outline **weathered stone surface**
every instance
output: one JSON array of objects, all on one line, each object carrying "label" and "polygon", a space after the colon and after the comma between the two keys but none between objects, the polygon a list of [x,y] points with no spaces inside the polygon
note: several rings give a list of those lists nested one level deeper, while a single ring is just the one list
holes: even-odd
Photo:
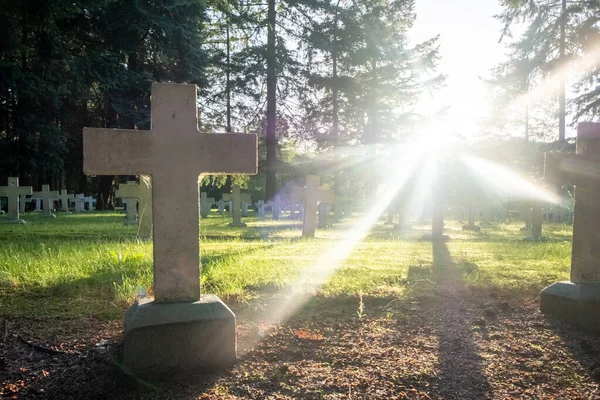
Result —
[{"label": "weathered stone surface", "polygon": [[600,332],[600,283],[577,283],[565,281],[566,282],[557,282],[546,288],[541,292],[540,309],[543,313],[557,316],[570,321],[581,328],[595,332]]},{"label": "weathered stone surface", "polygon": [[32,195],[32,187],[19,187],[19,177],[9,177],[7,186],[0,186],[0,196],[8,198],[7,209],[8,213],[5,219],[5,223],[13,223],[22,224],[26,222],[21,219],[19,213],[20,209],[19,200],[19,196]]},{"label": "weathered stone surface", "polygon": [[[84,128],[84,172],[93,175],[151,175],[153,199],[154,277],[154,293],[158,301],[193,301],[199,298],[199,193],[198,180],[200,174],[225,174],[246,173],[255,174],[257,170],[257,139],[256,135],[234,134],[205,134],[198,131],[197,104],[197,90],[196,85],[154,84],[152,88],[151,115],[151,131]],[[184,213],[187,218],[176,218]]]},{"label": "weathered stone surface", "polygon": [[164,375],[178,371],[203,370],[212,370],[230,367],[236,360],[236,336],[235,317],[232,311],[214,295],[202,295],[200,300],[196,302],[164,303],[151,302],[132,306],[126,313],[124,331],[123,363],[138,375]]},{"label": "weathered stone surface", "polygon": [[320,176],[308,175],[306,178],[306,185],[303,187],[292,187],[291,197],[297,200],[304,200],[304,215],[302,233],[302,237],[311,237],[315,235],[317,218],[317,207],[319,202],[332,203],[334,199],[333,193],[319,188],[320,182]]}]

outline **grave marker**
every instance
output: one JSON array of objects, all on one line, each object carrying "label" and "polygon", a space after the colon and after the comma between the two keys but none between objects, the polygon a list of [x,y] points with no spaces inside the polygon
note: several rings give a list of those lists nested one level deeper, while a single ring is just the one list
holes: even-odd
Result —
[{"label": "grave marker", "polygon": [[69,200],[75,199],[73,194],[68,194],[68,193],[67,189],[63,189],[60,191],[60,195],[59,197],[61,204],[61,211],[65,213],[70,213],[69,208]]},{"label": "grave marker", "polygon": [[150,182],[149,178],[143,179],[140,179],[140,184],[121,184],[115,194],[117,198],[137,199],[139,205],[138,216],[139,225],[138,234],[140,238],[149,238],[152,236],[153,216],[152,184]]},{"label": "grave marker", "polygon": [[86,199],[84,195],[85,194],[78,194],[75,196],[74,203],[75,201],[75,206],[74,210],[76,214],[85,211],[85,203]]},{"label": "grave marker", "polygon": [[19,207],[20,213],[25,213],[26,209],[26,204],[31,201],[31,198],[26,195],[20,195],[19,198]]},{"label": "grave marker", "polygon": [[200,209],[201,213],[201,217],[205,219],[208,218],[208,214],[210,213],[211,208],[215,201],[215,199],[213,198],[208,198],[206,192],[201,192]]},{"label": "grave marker", "polygon": [[8,197],[7,211],[8,211],[5,221],[7,223],[13,223],[22,224],[26,223],[24,220],[20,219],[19,210],[19,196],[25,197],[25,195],[32,195],[32,187],[29,186],[19,187],[19,177],[9,177],[8,180],[7,186],[0,186],[0,197]]},{"label": "grave marker", "polygon": [[225,203],[223,199],[220,199],[217,204],[218,206],[218,211],[219,215],[224,215],[224,211]]},{"label": "grave marker", "polygon": [[302,237],[311,237],[315,235],[318,202],[332,203],[334,199],[333,193],[330,191],[320,189],[320,176],[308,175],[306,178],[306,185],[303,187],[291,187],[291,195],[293,199],[304,201],[304,215],[302,231]]},{"label": "grave marker", "polygon": [[552,314],[571,320],[581,327],[600,333],[600,253],[598,249],[600,241],[600,123],[580,123],[578,127],[576,154],[562,153],[546,153],[545,170],[545,178],[548,183],[560,185],[571,183],[575,185],[575,199],[570,282],[557,282],[544,289],[541,294],[540,308],[543,313]]},{"label": "grave marker", "polygon": [[132,175],[148,174],[152,176],[152,187],[154,226],[154,302],[136,304],[127,311],[124,329],[123,359],[125,366],[135,373],[166,373],[176,369],[213,369],[233,364],[236,360],[235,329],[235,315],[214,295],[200,295],[199,220],[199,174],[255,174],[257,170],[257,137],[253,135],[227,134],[206,134],[198,131],[197,89],[195,85],[154,84],[152,88],[151,107],[151,131],[140,131],[85,128],[84,133],[84,170],[87,174]]},{"label": "grave marker", "polygon": [[43,212],[42,216],[50,218],[55,218],[56,216],[52,213],[53,209],[53,205],[54,199],[59,198],[60,194],[58,191],[50,191],[50,185],[42,185],[42,190],[38,192],[33,192],[33,197],[42,201],[43,203]]},{"label": "grave marker", "polygon": [[[136,225],[139,223],[138,218],[138,211],[137,209],[138,199],[134,197],[132,198],[121,197],[118,189],[115,193],[115,198],[121,198],[123,203],[126,207],[126,215],[124,219],[124,225]],[[137,181],[128,181],[125,185],[131,186],[137,186]],[[147,210],[152,209],[147,205],[142,209]],[[150,194],[146,194],[146,198],[151,196],[151,192]],[[124,186],[124,185],[119,185],[119,187]],[[149,229],[151,232],[151,225]],[[145,233],[149,236],[151,234]],[[147,227],[144,228],[148,231]],[[150,217],[146,219],[151,219]]]},{"label": "grave marker", "polygon": [[236,185],[232,185],[232,193],[223,193],[223,200],[230,202],[229,209],[232,214],[232,223],[229,224],[229,226],[234,227],[246,227],[245,223],[241,222],[241,202],[244,201],[249,202],[251,199],[249,193],[240,193],[240,187]]}]

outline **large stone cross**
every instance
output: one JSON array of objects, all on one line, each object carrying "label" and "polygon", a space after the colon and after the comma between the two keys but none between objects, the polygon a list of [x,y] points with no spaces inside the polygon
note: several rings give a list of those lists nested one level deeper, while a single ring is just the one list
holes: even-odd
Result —
[{"label": "large stone cross", "polygon": [[19,187],[19,177],[8,177],[8,186],[0,186],[0,197],[8,197],[8,212],[6,221],[10,223],[25,223],[25,221],[21,220],[19,214],[19,196],[32,195],[32,187]]},{"label": "large stone cross", "polygon": [[[142,238],[148,238],[152,236],[153,216],[153,212],[152,189],[150,183],[143,179],[142,178],[139,185],[134,182],[129,182],[126,184],[120,184],[118,189],[115,194],[116,198],[137,199],[139,206],[138,219],[139,223],[138,232],[138,236]],[[135,201],[129,200],[132,202],[127,205],[129,214],[129,208],[135,211],[136,205]]]},{"label": "large stone cross", "polygon": [[[154,293],[156,302],[196,301],[200,298],[199,237],[199,174],[255,174],[257,170],[257,137],[253,135],[227,134],[206,134],[198,132],[197,103],[197,90],[196,85],[154,84],[152,88],[151,107],[151,127],[150,131],[84,128],[84,173],[94,175],[152,175],[154,251]],[[186,218],[176,218],[185,214]]]},{"label": "large stone cross", "polygon": [[306,183],[304,187],[291,187],[291,197],[297,200],[303,200],[305,204],[304,209],[304,216],[302,234],[303,237],[311,237],[315,235],[318,202],[332,203],[334,199],[334,194],[330,191],[322,190],[319,188],[320,184],[320,176],[308,175],[306,178]]},{"label": "large stone cross", "polygon": [[54,217],[53,210],[53,203],[54,199],[58,199],[61,194],[57,191],[50,191],[50,185],[42,185],[42,190],[39,192],[33,192],[33,197],[41,200],[43,204],[43,216],[48,217]]},{"label": "large stone cross", "polygon": [[540,307],[543,312],[559,315],[573,320],[578,324],[600,333],[600,164],[600,123],[581,123],[578,127],[576,153],[546,153],[545,166],[545,180],[549,183],[559,185],[570,183],[576,185],[575,198],[572,252],[570,282],[558,282],[543,290]]},{"label": "large stone cross", "polygon": [[67,189],[62,189],[60,192],[59,198],[61,202],[61,211],[65,212],[69,212],[69,200],[75,199],[73,194],[68,194],[68,193]]}]

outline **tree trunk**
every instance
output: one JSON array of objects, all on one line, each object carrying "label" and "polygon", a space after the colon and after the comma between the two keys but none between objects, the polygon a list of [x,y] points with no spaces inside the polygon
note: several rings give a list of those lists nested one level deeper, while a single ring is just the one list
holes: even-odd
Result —
[{"label": "tree trunk", "polygon": [[560,21],[560,50],[559,75],[559,141],[564,141],[566,137],[566,114],[565,105],[566,101],[565,88],[566,73],[565,69],[566,63],[565,64],[566,41],[566,12],[567,2],[566,0],[562,0],[562,7]]},{"label": "tree trunk", "polygon": [[267,120],[266,143],[267,150],[266,159],[266,189],[265,200],[271,200],[276,193],[277,161],[276,115],[276,88],[277,84],[276,65],[276,32],[275,28],[276,20],[276,15],[275,0],[268,0],[267,30],[268,28],[267,49]]},{"label": "tree trunk", "polygon": [[[339,6],[339,0],[336,8],[336,12],[333,29],[334,29],[331,55],[332,59],[332,135],[334,139],[334,178],[334,192],[335,198],[341,198],[342,178],[340,167],[341,156],[340,151],[341,139],[339,129],[339,99],[338,76],[338,56],[337,31],[338,17],[337,6]],[[341,219],[341,208],[336,206],[334,211],[336,219]]]}]

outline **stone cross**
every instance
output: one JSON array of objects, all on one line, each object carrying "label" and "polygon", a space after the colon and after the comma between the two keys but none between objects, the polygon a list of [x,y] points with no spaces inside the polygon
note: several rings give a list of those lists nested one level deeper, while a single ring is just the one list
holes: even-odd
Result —
[{"label": "stone cross", "polygon": [[222,199],[220,199],[217,203],[218,207],[218,211],[219,215],[223,215],[224,213],[225,201]]},{"label": "stone cross", "polygon": [[75,203],[75,213],[79,213],[86,210],[85,209],[84,206],[86,198],[85,198],[84,194],[77,194],[75,197],[74,201]]},{"label": "stone cross", "polygon": [[95,205],[97,201],[92,196],[88,196],[85,200],[85,201],[88,205],[88,209],[89,211],[93,211],[95,207]]},{"label": "stone cross", "polygon": [[40,199],[43,203],[43,217],[54,217],[56,216],[52,213],[53,209],[53,205],[54,199],[59,198],[60,194],[58,191],[50,191],[50,185],[42,185],[42,190],[39,192],[33,192],[33,196],[38,199]]},{"label": "stone cross", "polygon": [[480,232],[481,228],[475,224],[476,211],[474,201],[473,201],[468,205],[467,212],[467,220],[468,218],[467,224],[462,227],[463,230],[471,231]]},{"label": "stone cross", "polygon": [[[123,203],[126,207],[126,216],[124,220],[124,225],[134,225],[138,224],[137,205],[138,201],[137,198],[128,198],[120,197],[117,190],[115,194],[115,198],[121,198]],[[136,181],[128,181],[126,184],[130,186],[134,186],[138,185]]]},{"label": "stone cross", "polygon": [[[115,194],[117,198],[137,199],[139,203],[139,214],[138,218],[139,222],[138,235],[142,238],[148,238],[152,236],[153,214],[152,188],[149,182],[145,179],[141,179],[139,184],[130,184],[129,181],[126,185],[121,184]],[[133,207],[135,210],[135,202],[132,202]]]},{"label": "stone cross", "polygon": [[306,178],[306,185],[303,187],[291,187],[291,195],[295,200],[304,200],[304,216],[302,232],[302,237],[311,237],[315,235],[318,202],[332,203],[334,199],[333,192],[319,189],[320,183],[320,176],[308,175]]},{"label": "stone cross", "polygon": [[75,199],[73,194],[68,194],[68,193],[67,189],[62,189],[60,192],[60,196],[59,196],[61,204],[61,211],[67,213],[69,212],[69,200]]},{"label": "stone cross", "polygon": [[566,183],[575,184],[575,201],[570,282],[557,282],[542,291],[540,306],[542,312],[553,314],[570,319],[578,325],[596,332],[600,332],[600,254],[598,250],[600,243],[600,175],[600,123],[579,123],[577,137],[576,154],[564,153],[545,153],[545,182],[561,186]]},{"label": "stone cross", "polygon": [[320,202],[318,205],[318,227],[321,228],[326,228],[328,225],[327,217],[330,211],[331,207],[330,203]]},{"label": "stone cross", "polygon": [[[199,191],[198,181],[201,174],[255,174],[257,170],[257,137],[253,135],[227,134],[207,134],[198,132],[197,103],[197,90],[196,85],[154,84],[152,88],[151,107],[151,131],[84,128],[84,171],[88,174],[123,175],[146,174],[152,176],[154,259],[154,293],[156,302],[196,301],[200,298],[199,217],[198,213]],[[186,218],[177,218],[185,212]]]},{"label": "stone cross", "polygon": [[257,210],[258,218],[264,218],[265,210],[265,204],[263,200],[258,200],[257,203]]},{"label": "stone cross", "polygon": [[35,207],[34,211],[37,212],[42,212],[42,205],[41,207],[42,202],[40,198],[38,198],[32,197],[31,200],[35,202]]},{"label": "stone cross", "polygon": [[432,191],[433,196],[432,213],[432,232],[424,234],[422,239],[436,242],[444,242],[450,240],[449,236],[444,234],[445,195],[445,188],[441,183],[441,178],[437,177],[434,182],[434,187]]},{"label": "stone cross", "polygon": [[214,198],[208,198],[206,192],[201,192],[200,209],[202,218],[208,218],[208,215],[210,212],[212,204],[214,204],[215,200]]},{"label": "stone cross", "polygon": [[230,226],[235,227],[244,227],[247,225],[241,222],[241,201],[250,201],[250,197],[248,193],[240,194],[240,187],[234,184],[232,188],[232,193],[223,193],[223,200],[230,201],[230,210],[232,213],[232,223],[230,223]]},{"label": "stone cross", "polygon": [[140,301],[132,305],[125,315],[123,347],[123,364],[137,376],[164,374],[171,374],[173,370],[202,370],[209,371],[231,366],[236,360],[236,340],[235,317],[231,310],[213,294],[200,296],[199,201],[199,183],[202,174],[255,174],[257,170],[257,139],[255,135],[233,134],[206,134],[198,131],[197,89],[195,85],[153,84],[151,99],[151,131],[98,129],[85,128],[83,136],[84,152],[84,170],[85,174],[124,175],[150,175],[152,179],[154,278],[154,302]]},{"label": "stone cross", "polygon": [[19,187],[19,177],[9,177],[7,186],[0,186],[0,197],[8,197],[8,213],[6,219],[6,223],[25,223],[25,220],[20,219],[19,212],[19,196],[26,197],[24,196],[32,194],[32,187]]},{"label": "stone cross", "polygon": [[28,195],[20,195],[19,198],[19,207],[20,213],[25,213],[26,208],[26,204],[32,200],[26,196]]},{"label": "stone cross", "polygon": [[248,208],[250,203],[247,201],[242,201],[241,206],[241,216],[244,217],[248,217]]},{"label": "stone cross", "polygon": [[272,210],[273,220],[279,220],[280,218],[281,211],[282,205],[281,200],[279,195],[275,195],[273,200],[269,200],[266,204],[272,207]]}]

